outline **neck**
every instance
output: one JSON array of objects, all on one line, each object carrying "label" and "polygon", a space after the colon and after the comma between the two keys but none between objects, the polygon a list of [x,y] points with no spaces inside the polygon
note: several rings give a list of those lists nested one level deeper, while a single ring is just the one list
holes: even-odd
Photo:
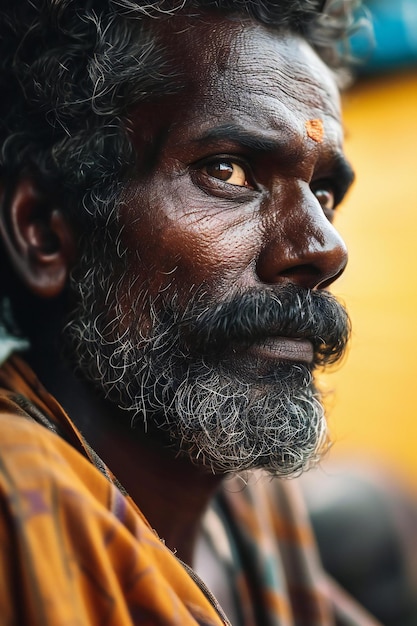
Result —
[{"label": "neck", "polygon": [[214,475],[204,468],[194,466],[188,459],[179,457],[170,449],[149,435],[131,427],[128,413],[119,409],[99,398],[89,385],[75,377],[72,372],[62,361],[53,343],[41,342],[42,346],[33,345],[28,361],[44,385],[62,405],[88,442],[117,478],[166,544],[182,560],[192,566],[195,547],[203,515],[210,501],[220,484],[222,477]]},{"label": "neck", "polygon": [[[117,421],[113,418],[108,430],[100,432],[98,437],[91,436],[90,443],[114,473],[153,527],[171,550],[182,560],[192,566],[195,547],[203,515],[220,482],[221,478],[192,465],[188,459],[179,458],[145,434],[138,434],[130,429],[118,427]],[[121,415],[121,419],[126,421],[126,415]]]}]

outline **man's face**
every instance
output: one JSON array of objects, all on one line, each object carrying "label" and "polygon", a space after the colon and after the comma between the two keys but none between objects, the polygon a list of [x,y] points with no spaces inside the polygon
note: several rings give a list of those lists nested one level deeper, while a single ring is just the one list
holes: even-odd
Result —
[{"label": "man's face", "polygon": [[261,466],[278,475],[299,471],[313,459],[325,438],[324,415],[310,375],[315,366],[340,357],[347,339],[347,317],[341,308],[323,289],[342,273],[346,263],[346,248],[332,225],[334,211],[352,178],[343,156],[338,93],[331,74],[305,42],[290,33],[276,33],[249,21],[243,23],[206,15],[194,23],[178,17],[161,26],[168,57],[174,59],[176,72],[185,85],[179,94],[140,108],[132,116],[132,136],[138,155],[138,171],[121,206],[117,242],[127,270],[119,273],[102,257],[102,278],[80,288],[85,295],[70,327],[75,337],[83,337],[79,360],[85,375],[98,381],[110,398],[179,450],[186,452],[193,460],[220,472]]}]

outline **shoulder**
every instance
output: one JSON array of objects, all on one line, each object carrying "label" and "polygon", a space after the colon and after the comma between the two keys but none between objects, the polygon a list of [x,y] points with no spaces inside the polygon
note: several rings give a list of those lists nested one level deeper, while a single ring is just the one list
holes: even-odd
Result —
[{"label": "shoulder", "polygon": [[99,528],[108,528],[115,525],[111,510],[115,489],[98,471],[92,464],[60,437],[42,425],[37,423],[18,405],[14,405],[12,400],[0,397],[0,534],[7,534],[7,543],[15,543],[16,554],[32,554],[35,561],[48,554],[48,559],[60,552],[63,564],[82,549],[84,532],[93,532],[93,537]]},{"label": "shoulder", "polygon": [[12,624],[17,623],[27,626],[38,624],[106,624],[113,626],[189,624],[204,623],[213,625],[222,623],[217,614],[176,559],[162,543],[132,503],[85,458],[65,441],[29,417],[25,410],[10,397],[0,396],[0,614]]}]

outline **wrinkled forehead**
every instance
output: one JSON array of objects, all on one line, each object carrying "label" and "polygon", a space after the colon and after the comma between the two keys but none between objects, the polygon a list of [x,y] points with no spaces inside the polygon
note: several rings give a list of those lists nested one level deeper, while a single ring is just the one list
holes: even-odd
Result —
[{"label": "wrinkled forehead", "polygon": [[268,113],[268,99],[275,106],[277,97],[285,108],[297,112],[304,108],[309,109],[309,113],[319,118],[323,113],[340,122],[340,103],[339,92],[332,72],[322,61],[308,43],[299,35],[280,29],[269,28],[248,18],[211,14],[201,14],[193,18],[177,18],[167,23],[164,36],[169,55],[184,83],[184,93],[195,98],[194,104],[203,106],[216,102],[219,107],[236,107],[244,112],[246,103],[251,108],[262,100],[263,113]]}]

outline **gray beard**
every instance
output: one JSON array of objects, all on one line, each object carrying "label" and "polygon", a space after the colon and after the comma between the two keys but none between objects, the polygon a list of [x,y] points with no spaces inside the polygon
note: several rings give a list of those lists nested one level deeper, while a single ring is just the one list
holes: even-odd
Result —
[{"label": "gray beard", "polygon": [[[301,364],[285,363],[266,372],[255,361],[237,369],[231,358],[209,359],[203,354],[193,353],[184,346],[179,329],[187,313],[178,311],[174,301],[162,308],[160,300],[151,307],[151,330],[145,337],[130,326],[122,335],[119,331],[123,315],[115,303],[119,302],[116,291],[108,310],[113,312],[113,322],[109,323],[108,315],[98,303],[103,301],[103,294],[113,291],[107,288],[104,269],[91,271],[91,267],[101,267],[97,264],[88,264],[90,269],[83,277],[73,281],[78,303],[66,327],[65,335],[77,370],[109,400],[128,413],[133,428],[148,431],[179,453],[187,456],[196,464],[219,474],[262,468],[274,476],[285,477],[298,474],[318,461],[327,443],[326,423],[323,408],[309,367]],[[140,305],[134,328],[141,328]],[[162,321],[156,312],[157,306],[165,313]]]}]

